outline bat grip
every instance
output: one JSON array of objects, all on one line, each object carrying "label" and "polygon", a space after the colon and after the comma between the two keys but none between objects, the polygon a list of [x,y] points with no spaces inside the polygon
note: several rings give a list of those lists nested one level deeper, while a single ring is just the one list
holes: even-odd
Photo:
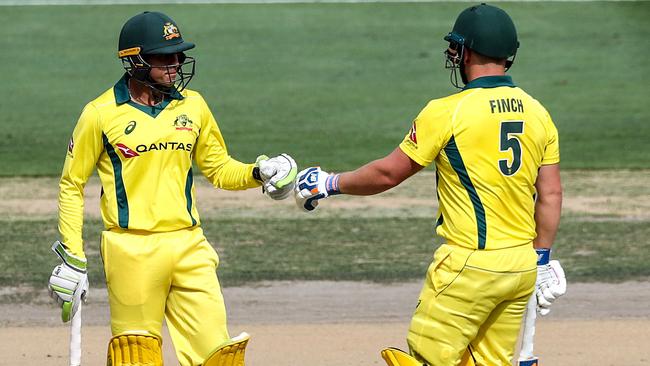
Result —
[{"label": "bat grip", "polygon": [[82,315],[81,317],[82,309],[82,302],[80,301],[78,310],[73,317],[71,321],[70,346],[70,366],[81,366],[81,333]]}]

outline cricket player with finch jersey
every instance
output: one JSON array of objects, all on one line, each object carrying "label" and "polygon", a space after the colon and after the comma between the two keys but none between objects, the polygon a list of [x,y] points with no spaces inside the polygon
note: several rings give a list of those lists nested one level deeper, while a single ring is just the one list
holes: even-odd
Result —
[{"label": "cricket player with finch jersey", "polygon": [[60,239],[52,247],[62,261],[53,271],[48,288],[52,296],[62,307],[63,322],[71,320],[86,295],[88,286],[82,235],[84,186],[96,167],[102,184],[101,211],[106,230],[102,233],[101,250],[110,304],[112,337],[108,347],[108,365],[162,365],[161,328],[165,317],[181,366],[212,365],[241,366],[248,336],[230,338],[227,330],[225,308],[216,272],[219,261],[217,254],[203,235],[195,202],[192,161],[216,188],[240,190],[262,186],[272,199],[284,199],[291,194],[297,170],[294,160],[287,153],[271,158],[262,155],[251,165],[230,158],[221,131],[201,94],[185,88],[194,74],[195,60],[184,53],[195,46],[184,40],[176,23],[166,15],[158,12],[144,12],[133,17],[125,23],[120,34],[118,53],[126,72],[114,86],[86,105],[73,132],[60,181],[59,210]]},{"label": "cricket player with finch jersey", "polygon": [[390,366],[510,365],[524,312],[532,293],[536,293],[539,313],[546,314],[552,302],[566,291],[566,280],[558,261],[549,261],[550,251],[559,223],[562,195],[559,170],[559,143],[557,131],[548,113],[540,103],[514,84],[506,72],[512,64],[519,44],[514,23],[505,11],[483,3],[464,10],[458,17],[452,30],[444,39],[450,44],[445,53],[452,83],[461,89],[458,93],[430,101],[419,114],[401,144],[389,155],[350,172],[331,175],[314,166],[298,173],[295,195],[299,207],[312,212],[320,200],[337,194],[373,195],[390,189],[430,164],[435,164],[439,212],[436,219],[436,233],[446,240],[435,252],[409,329],[408,340],[410,355],[395,349],[385,349],[381,354]]}]

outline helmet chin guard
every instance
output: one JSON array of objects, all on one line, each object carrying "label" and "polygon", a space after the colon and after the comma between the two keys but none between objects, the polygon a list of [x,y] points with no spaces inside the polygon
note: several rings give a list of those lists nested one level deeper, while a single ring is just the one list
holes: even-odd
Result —
[{"label": "helmet chin guard", "polygon": [[[153,66],[146,61],[144,57],[140,54],[121,58],[122,64],[128,75],[134,80],[145,85],[155,91],[167,95],[177,92],[182,92],[187,86],[195,74],[195,59],[187,56],[183,53],[179,53],[179,62],[175,64],[160,66]],[[152,68],[156,68],[165,69],[165,71],[170,71],[175,69],[176,73],[176,77],[174,81],[169,84],[157,82],[151,78],[151,73]]]},{"label": "helmet chin guard", "polygon": [[445,68],[451,70],[450,75],[450,81],[453,86],[461,90],[463,87],[459,82],[459,75],[464,86],[468,82],[465,70],[463,60],[465,49],[461,38],[460,42],[454,41],[450,41],[449,48],[444,51],[445,59]]}]

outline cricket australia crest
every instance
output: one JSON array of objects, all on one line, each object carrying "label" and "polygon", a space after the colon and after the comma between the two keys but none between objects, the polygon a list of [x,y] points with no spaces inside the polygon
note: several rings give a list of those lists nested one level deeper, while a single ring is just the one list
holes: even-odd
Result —
[{"label": "cricket australia crest", "polygon": [[166,40],[170,40],[174,38],[178,38],[180,37],[180,33],[178,29],[173,23],[169,22],[168,22],[163,25],[163,35]]},{"label": "cricket australia crest", "polygon": [[186,114],[181,114],[174,120],[173,125],[176,129],[177,130],[185,130],[192,131],[193,123]]}]

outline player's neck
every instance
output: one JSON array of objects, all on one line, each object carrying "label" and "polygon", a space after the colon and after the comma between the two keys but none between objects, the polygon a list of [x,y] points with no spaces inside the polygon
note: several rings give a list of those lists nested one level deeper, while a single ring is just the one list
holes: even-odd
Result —
[{"label": "player's neck", "polygon": [[482,77],[489,76],[501,76],[505,75],[505,66],[498,64],[494,64],[487,64],[473,65],[467,67],[466,72],[469,83],[470,82],[475,79]]},{"label": "player's neck", "polygon": [[128,85],[129,89],[129,93],[132,101],[139,104],[147,106],[154,106],[162,102],[164,98],[163,94],[154,90],[150,87],[141,82],[134,81],[130,79]]}]

